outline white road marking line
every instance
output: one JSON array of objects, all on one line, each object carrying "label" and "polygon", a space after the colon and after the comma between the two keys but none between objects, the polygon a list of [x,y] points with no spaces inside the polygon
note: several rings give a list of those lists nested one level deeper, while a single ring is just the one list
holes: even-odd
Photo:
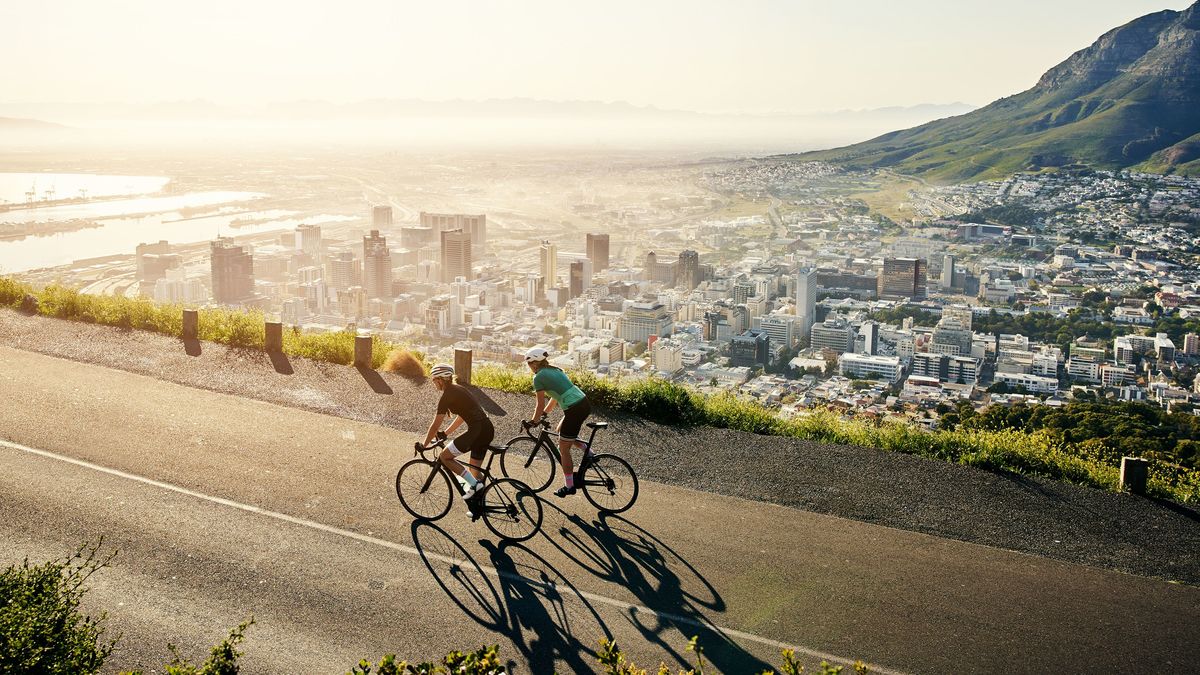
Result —
[{"label": "white road marking line", "polygon": [[[45,450],[39,449],[0,439],[0,446],[74,465],[250,513],[400,552],[453,565],[461,565],[463,561],[450,556],[429,552],[394,542],[219,497]],[[697,620],[693,618],[652,609],[648,607],[577,589],[559,589],[555,582],[535,581],[521,575],[503,571],[476,563],[477,568],[490,576],[518,581],[556,591],[561,598],[576,594],[584,599],[635,614],[646,614],[666,621],[714,631],[725,636],[780,649],[791,649],[799,654],[841,665],[853,665],[853,660],[820,651],[786,643],[743,631]],[[871,672],[883,675],[901,675],[901,672],[873,664],[867,664]]]}]

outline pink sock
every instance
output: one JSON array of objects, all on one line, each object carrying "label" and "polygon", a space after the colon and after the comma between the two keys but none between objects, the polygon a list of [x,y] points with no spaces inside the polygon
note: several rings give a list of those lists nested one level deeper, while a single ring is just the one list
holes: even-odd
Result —
[{"label": "pink sock", "polygon": [[564,478],[565,476],[565,485],[569,488],[574,487],[574,477],[573,473],[565,473]]}]

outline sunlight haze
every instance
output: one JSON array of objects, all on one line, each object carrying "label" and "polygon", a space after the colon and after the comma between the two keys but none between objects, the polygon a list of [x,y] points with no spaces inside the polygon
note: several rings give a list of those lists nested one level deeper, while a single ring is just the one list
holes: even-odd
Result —
[{"label": "sunlight haze", "polygon": [[147,103],[199,99],[225,104],[256,104],[302,100],[349,102],[373,98],[470,99],[521,97],[556,100],[628,101],[632,104],[710,112],[807,112],[960,101],[980,105],[1031,86],[1042,72],[1112,27],[1153,11],[1186,7],[1180,0],[1095,0],[987,2],[752,2],[617,2],[604,4],[468,2],[216,2],[203,4],[139,0],[110,3],[71,1],[52,3],[5,3],[0,20],[14,29],[0,45],[0,58],[23,66],[6,69],[4,103],[57,102]]}]

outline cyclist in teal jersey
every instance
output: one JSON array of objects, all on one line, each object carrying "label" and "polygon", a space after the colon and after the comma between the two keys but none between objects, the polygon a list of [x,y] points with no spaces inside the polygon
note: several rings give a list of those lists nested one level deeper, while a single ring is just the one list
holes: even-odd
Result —
[{"label": "cyclist in teal jersey", "polygon": [[537,398],[536,408],[531,422],[535,423],[557,405],[563,409],[564,416],[558,427],[560,456],[564,475],[565,485],[554,493],[558,498],[576,494],[571,447],[577,447],[585,451],[583,462],[588,461],[590,450],[585,442],[579,440],[579,432],[591,411],[591,404],[587,397],[559,367],[548,364],[549,352],[546,348],[536,347],[526,352],[525,361],[534,373],[533,385]]}]

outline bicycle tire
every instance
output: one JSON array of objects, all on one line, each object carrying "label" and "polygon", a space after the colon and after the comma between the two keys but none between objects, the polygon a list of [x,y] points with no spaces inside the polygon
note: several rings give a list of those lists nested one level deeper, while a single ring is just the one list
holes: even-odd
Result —
[{"label": "bicycle tire", "polygon": [[540,532],[543,516],[543,510],[540,498],[526,483],[510,478],[503,478],[486,485],[481,495],[479,507],[485,524],[494,534],[507,541],[519,542],[528,540]]},{"label": "bicycle tire", "polygon": [[621,457],[611,454],[595,454],[582,474],[581,486],[586,499],[602,512],[612,514],[621,513],[632,507],[638,497],[639,487],[637,476],[629,463]]},{"label": "bicycle tire", "polygon": [[[397,473],[396,482],[397,495],[403,507],[417,520],[434,521],[445,516],[452,508],[454,492],[448,474],[443,470],[439,470],[435,462],[422,459],[413,459],[403,465]],[[436,470],[431,482],[429,473]],[[427,489],[423,489],[428,480],[429,484]]]},{"label": "bicycle tire", "polygon": [[527,436],[519,436],[507,442],[507,450],[500,456],[500,468],[503,475],[523,482],[537,493],[542,492],[553,483],[556,473],[557,461],[553,453],[535,439]]}]

